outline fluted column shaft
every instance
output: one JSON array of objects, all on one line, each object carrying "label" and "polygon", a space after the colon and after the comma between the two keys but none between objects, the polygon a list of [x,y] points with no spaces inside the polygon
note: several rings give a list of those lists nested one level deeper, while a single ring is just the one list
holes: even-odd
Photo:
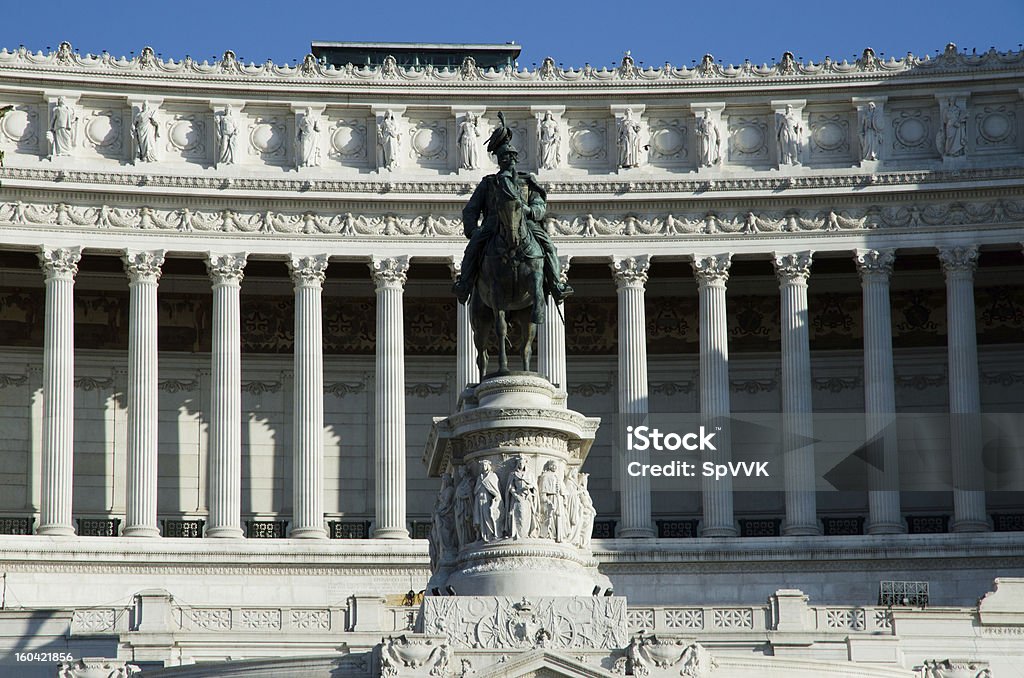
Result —
[{"label": "fluted column shaft", "polygon": [[123,536],[158,537],[157,516],[158,340],[157,289],[165,254],[163,250],[151,251],[128,251],[122,257],[129,280],[130,307],[129,312],[127,453],[126,514]]},{"label": "fluted column shaft", "polygon": [[[538,339],[538,371],[551,382],[559,386],[562,390],[567,390],[566,354],[564,307],[554,301],[554,297],[549,297],[547,303],[546,323],[541,327]],[[567,256],[560,256],[562,278],[561,282],[566,283],[571,258]]]},{"label": "fluted column shaft", "polygon": [[[731,439],[729,423],[730,405],[728,358],[728,333],[726,309],[726,285],[731,264],[731,254],[696,256],[692,263],[698,285],[699,307],[700,387],[701,418],[704,426],[716,431],[716,451],[705,450],[702,459],[718,464],[728,463],[731,459]],[[702,477],[703,519],[702,536],[736,536],[731,477],[727,476],[717,480]]]},{"label": "fluted column shaft", "polygon": [[39,256],[45,279],[45,319],[43,359],[43,407],[41,513],[37,533],[43,535],[73,535],[74,530],[72,522],[74,359],[73,328],[74,324],[73,289],[81,247],[55,248],[43,246]]},{"label": "fluted column shaft", "polygon": [[206,262],[213,289],[211,388],[209,435],[209,522],[206,533],[208,537],[237,538],[244,536],[241,527],[241,438],[240,287],[247,256],[246,252],[233,254],[210,254]]},{"label": "fluted column shaft", "polygon": [[[479,370],[476,360],[476,353],[473,330],[468,310],[468,304],[456,303],[457,317],[456,334],[457,347],[456,370],[456,393],[461,394],[468,384],[480,382]],[[461,270],[461,259],[457,257],[448,262],[454,280],[458,280]]]},{"label": "fluted column shaft", "polygon": [[[645,290],[650,262],[648,254],[634,257],[613,257],[611,267],[617,289],[618,305],[618,409],[621,426],[642,424],[649,411],[649,399],[646,336]],[[616,535],[621,538],[649,538],[655,536],[652,521],[650,479],[645,475],[632,477],[626,472],[631,463],[649,464],[649,451],[623,449],[620,475],[622,479],[621,496],[621,524]],[[625,442],[627,432],[621,430],[618,439]]]},{"label": "fluted column shaft", "polygon": [[375,441],[376,494],[375,503],[376,526],[374,538],[409,538],[406,522],[405,405],[403,292],[409,266],[409,256],[386,258],[373,258],[370,264],[377,297],[376,348],[376,378],[375,401],[376,410]]},{"label": "fluted column shaft", "polygon": [[985,531],[990,529],[986,512],[980,417],[981,412],[979,382],[973,278],[978,256],[977,245],[940,249],[939,256],[946,279],[947,303],[947,330],[952,467],[954,510],[953,531]]},{"label": "fluted column shaft", "polygon": [[304,256],[292,255],[288,263],[295,294],[295,321],[293,399],[293,523],[290,537],[295,538],[325,538],[323,499],[323,433],[324,407],[323,362],[322,288],[328,263],[328,255]]},{"label": "fluted column shaft", "polygon": [[890,281],[895,257],[892,249],[882,250],[857,250],[855,257],[862,283],[863,315],[865,430],[868,454],[868,486],[869,518],[867,529],[868,534],[888,534],[905,532],[906,528],[901,515],[898,444],[895,416],[895,383],[893,361],[890,295]]},{"label": "fluted column shaft", "polygon": [[813,439],[812,403],[807,288],[813,253],[806,251],[792,254],[774,254],[773,261],[780,288],[782,407],[783,420],[782,437],[784,459],[786,518],[782,533],[788,535],[820,535],[816,511],[815,462]]}]

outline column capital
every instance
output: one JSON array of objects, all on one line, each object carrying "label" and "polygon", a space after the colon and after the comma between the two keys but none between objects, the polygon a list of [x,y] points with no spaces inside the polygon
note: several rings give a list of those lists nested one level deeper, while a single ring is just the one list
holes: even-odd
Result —
[{"label": "column capital", "polygon": [[161,268],[165,259],[165,250],[141,251],[128,249],[123,253],[122,258],[125,270],[131,283],[145,282],[150,283],[156,283],[161,275]]},{"label": "column capital", "polygon": [[81,257],[82,248],[78,246],[70,247],[50,247],[43,244],[38,254],[39,260],[45,276],[47,280],[54,279],[72,280],[78,271],[78,263]]},{"label": "column capital", "polygon": [[781,283],[794,282],[799,280],[806,281],[810,274],[813,252],[809,251],[790,253],[775,252],[772,259],[777,278]]},{"label": "column capital", "polygon": [[724,286],[728,279],[732,253],[727,253],[712,255],[694,255],[691,264],[699,286],[714,285]]},{"label": "column capital", "polygon": [[213,284],[239,284],[243,277],[243,270],[247,262],[248,253],[244,252],[223,254],[209,253],[206,262],[208,274]]},{"label": "column capital", "polygon": [[287,263],[291,279],[296,287],[321,287],[325,279],[329,256],[325,254],[302,256],[295,254],[291,254]]},{"label": "column capital", "polygon": [[449,257],[448,264],[449,269],[453,280],[457,280],[461,274],[462,266],[462,256],[454,255]]},{"label": "column capital", "polygon": [[561,271],[560,276],[560,282],[564,284],[568,279],[568,274],[571,264],[572,255],[559,255],[558,257]]},{"label": "column capital", "polygon": [[855,250],[854,260],[863,282],[866,278],[887,278],[892,274],[895,260],[895,249],[889,248],[880,250],[870,249],[859,249]]},{"label": "column capital", "polygon": [[617,288],[630,287],[642,287],[647,283],[650,263],[650,255],[643,255],[624,257],[613,256],[610,265]]},{"label": "column capital", "polygon": [[969,274],[973,273],[977,266],[978,252],[978,245],[965,245],[940,248],[938,254],[943,271],[948,276],[958,273],[965,273]]},{"label": "column capital", "polygon": [[378,290],[387,288],[400,289],[404,288],[410,263],[410,257],[406,255],[394,257],[373,257],[369,263],[372,278]]}]

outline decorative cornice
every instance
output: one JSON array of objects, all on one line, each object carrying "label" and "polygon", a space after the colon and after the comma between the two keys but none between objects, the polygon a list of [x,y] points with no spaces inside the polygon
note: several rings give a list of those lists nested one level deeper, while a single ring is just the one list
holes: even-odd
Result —
[{"label": "decorative cornice", "polygon": [[143,251],[127,250],[122,256],[123,263],[131,283],[156,283],[161,275],[161,268],[164,262],[165,254],[164,250]]},{"label": "decorative cornice", "polygon": [[393,288],[402,289],[406,283],[409,266],[409,256],[404,255],[395,257],[373,257],[369,264],[372,277],[377,289]]},{"label": "decorative cornice", "polygon": [[198,62],[189,57],[179,60],[159,58],[148,45],[132,58],[77,53],[66,40],[54,52],[34,53],[25,48],[0,51],[0,69],[59,74],[66,77],[76,74],[138,79],[195,80],[249,83],[293,83],[304,86],[327,84],[347,85],[374,84],[389,88],[402,85],[509,86],[528,84],[535,86],[634,86],[638,84],[665,85],[748,83],[797,80],[874,79],[895,76],[1018,70],[1024,66],[1024,50],[999,52],[993,49],[979,55],[962,53],[950,42],[941,55],[882,59],[869,47],[855,61],[834,61],[826,56],[820,63],[797,61],[791,52],[784,52],[779,63],[755,65],[748,60],[739,65],[722,65],[707,53],[695,67],[678,66],[640,67],[627,51],[618,67],[556,67],[554,58],[548,56],[536,69],[480,69],[471,57],[466,57],[458,68],[439,68],[429,65],[404,67],[388,56],[380,66],[325,66],[308,53],[299,65],[242,63],[233,51],[227,50],[219,60]]},{"label": "decorative cornice", "polygon": [[649,254],[630,257],[623,257],[613,256],[610,264],[614,281],[617,287],[642,287],[647,283],[650,260]]},{"label": "decorative cornice", "polygon": [[293,254],[289,257],[288,264],[289,272],[295,287],[321,287],[325,280],[329,256],[325,254],[302,256]]},{"label": "decorative cornice", "polygon": [[78,271],[78,263],[81,257],[81,247],[55,248],[43,245],[38,254],[39,260],[45,276],[47,280],[54,279],[72,280]]},{"label": "decorative cornice", "polygon": [[207,270],[211,280],[214,285],[232,284],[236,285],[240,283],[243,277],[243,270],[247,260],[248,253],[242,252],[229,254],[220,254],[210,253],[206,261]]}]

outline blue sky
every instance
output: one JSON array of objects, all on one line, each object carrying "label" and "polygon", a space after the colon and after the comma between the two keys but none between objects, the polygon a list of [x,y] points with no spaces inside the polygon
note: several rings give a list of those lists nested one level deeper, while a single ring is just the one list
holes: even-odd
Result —
[{"label": "blue sky", "polygon": [[549,55],[568,66],[589,63],[599,67],[618,62],[626,49],[646,65],[688,65],[708,51],[726,63],[768,62],[788,49],[804,59],[851,58],[868,45],[884,55],[933,54],[951,40],[962,48],[1016,50],[1024,38],[1024,0],[981,0],[976,2],[883,0],[866,2],[747,0],[728,2],[571,2],[548,0],[529,3],[451,0],[410,2],[327,0],[317,2],[251,1],[162,2],[158,0],[104,0],[100,2],[52,0],[45,2],[4,3],[0,47],[54,48],[62,40],[70,40],[78,51],[127,55],[149,45],[166,57],[208,59],[230,48],[247,61],[289,63],[308,52],[310,40],[410,41],[415,42],[515,42],[524,46],[519,65],[528,66]]}]

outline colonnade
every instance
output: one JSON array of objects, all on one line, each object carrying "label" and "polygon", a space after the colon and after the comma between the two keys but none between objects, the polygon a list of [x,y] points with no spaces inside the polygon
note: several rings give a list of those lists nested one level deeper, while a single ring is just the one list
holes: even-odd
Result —
[{"label": "colonnade", "polygon": [[[241,538],[241,330],[239,296],[247,253],[210,253],[206,260],[213,296],[209,446],[209,515],[206,537]],[[42,247],[39,253],[46,293],[43,383],[42,486],[39,535],[72,535],[73,401],[73,289],[81,247]],[[781,372],[786,515],[784,535],[819,534],[816,505],[807,290],[811,275],[813,252],[773,252],[772,259],[781,294]],[[124,536],[157,537],[157,291],[164,251],[125,251],[123,259],[130,290],[129,330],[127,496]],[[291,538],[325,538],[323,492],[323,351],[322,292],[329,256],[291,256],[287,262],[295,294],[293,470],[294,513]],[[377,296],[375,427],[375,538],[407,538],[406,503],[403,296],[410,260],[408,256],[373,257],[369,265]],[[905,530],[901,519],[895,424],[895,390],[889,296],[895,251],[865,249],[854,252],[863,292],[866,437],[886,472],[870,475],[868,533],[895,533]],[[939,257],[946,282],[952,466],[954,477],[970,479],[981,471],[981,439],[976,429],[980,408],[973,280],[978,254],[977,246],[940,248]],[[712,462],[730,459],[727,294],[731,254],[693,256],[692,262],[699,298],[700,402],[702,421],[722,428]],[[650,255],[609,257],[618,299],[618,413],[627,418],[647,415],[649,394],[644,301]],[[619,537],[654,537],[649,482],[622,483]],[[731,484],[709,480],[703,484],[703,536],[736,536]],[[553,306],[540,339],[539,371],[564,389],[566,382],[565,325]],[[984,492],[977,483],[964,482],[954,492],[954,531],[988,530]],[[479,380],[467,312],[458,307],[457,389]],[[563,271],[568,271],[570,259],[563,256]]]}]

